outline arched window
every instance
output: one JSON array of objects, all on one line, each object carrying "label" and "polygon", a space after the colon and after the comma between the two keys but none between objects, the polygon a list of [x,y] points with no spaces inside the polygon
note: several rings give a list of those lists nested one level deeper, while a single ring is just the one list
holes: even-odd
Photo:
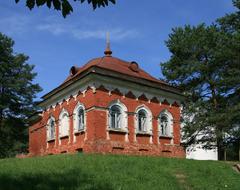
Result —
[{"label": "arched window", "polygon": [[80,108],[78,111],[77,120],[78,118],[78,131],[85,129],[84,128],[84,119],[85,121],[84,116],[84,112],[83,108]]},{"label": "arched window", "polygon": [[147,130],[147,121],[146,123],[147,118],[147,114],[145,110],[141,109],[138,113],[138,131],[146,132]]},{"label": "arched window", "polygon": [[85,120],[86,120],[85,117],[85,108],[83,104],[79,103],[78,103],[75,108],[73,113],[74,123],[74,132],[79,132],[85,130],[86,125]]},{"label": "arched window", "polygon": [[59,133],[60,137],[68,136],[69,134],[69,116],[67,111],[65,110],[63,110],[60,115],[59,117],[60,121],[60,126]]},{"label": "arched window", "polygon": [[169,123],[168,118],[166,115],[162,115],[160,119],[160,129],[161,135],[166,136],[168,135],[168,131],[167,133],[168,129],[168,124],[169,126],[168,121]]},{"label": "arched window", "polygon": [[47,129],[47,140],[51,140],[55,139],[55,123],[54,118],[51,117],[48,122]]},{"label": "arched window", "polygon": [[113,105],[110,110],[110,128],[117,129],[121,128],[121,124],[122,114],[121,116],[122,112],[120,106],[116,105]]},{"label": "arched window", "polygon": [[164,110],[159,116],[159,130],[160,136],[166,136],[171,137],[173,134],[173,124],[172,119],[173,121],[172,114],[166,110]]},{"label": "arched window", "polygon": [[127,109],[125,105],[123,104],[118,100],[113,102],[112,102],[110,106],[109,107],[109,129],[118,129],[127,131]]},{"label": "arched window", "polygon": [[152,134],[152,114],[150,110],[145,106],[141,106],[137,108],[136,113],[136,123],[135,127],[136,129],[136,133],[147,133]]}]

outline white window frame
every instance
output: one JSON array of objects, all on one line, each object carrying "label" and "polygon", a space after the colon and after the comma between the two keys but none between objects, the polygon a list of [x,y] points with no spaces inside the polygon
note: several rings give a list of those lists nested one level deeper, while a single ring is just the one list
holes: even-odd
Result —
[{"label": "white window frame", "polygon": [[[79,102],[78,102],[76,106],[75,107],[73,114],[73,123],[74,133],[78,133],[86,130],[86,115],[85,106]],[[82,128],[79,128],[79,116],[78,114],[80,109],[84,110],[83,111],[83,118],[84,122],[83,123]]]},{"label": "white window frame", "polygon": [[[148,107],[144,105],[142,105],[138,107],[137,108],[135,112],[135,130],[136,134],[148,134],[152,135],[152,113]],[[141,132],[139,129],[139,113],[141,110],[145,112],[146,114],[145,126],[143,126],[143,130]]]},{"label": "white window frame", "polygon": [[[51,116],[48,121],[47,124],[47,141],[55,140],[56,136],[56,123],[54,117]],[[52,138],[51,129],[51,123],[54,122],[54,134]]]},{"label": "white window frame", "polygon": [[[137,114],[138,120],[138,126],[137,130],[140,132],[147,132],[147,119],[148,115],[146,111],[144,109],[140,109]],[[145,117],[142,117],[139,121],[140,112],[142,112],[144,116]]]},{"label": "white window frame", "polygon": [[[59,136],[60,138],[63,137],[69,136],[70,132],[70,121],[68,112],[64,109],[63,109],[60,114],[59,117]],[[66,114],[67,120],[67,126],[65,126],[63,122],[64,122],[63,118]]]},{"label": "white window frame", "polygon": [[[128,120],[127,107],[122,103],[118,100],[115,100],[117,101],[114,101],[109,105],[108,110],[108,125],[107,129],[111,131],[111,130],[114,131],[121,131],[128,132]],[[120,123],[118,128],[113,128],[111,124],[111,111],[112,107],[115,107],[113,106],[118,106],[120,110],[121,114],[120,112],[119,124]]]},{"label": "white window frame", "polygon": [[[158,126],[159,136],[162,137],[171,137],[172,139],[173,135],[173,117],[171,113],[167,110],[163,110],[159,115],[158,120]],[[161,120],[162,116],[165,116],[167,119],[168,120],[166,128],[165,134],[162,134],[161,124]]]},{"label": "white window frame", "polygon": [[[117,105],[113,105],[109,110],[109,121],[110,121],[109,125],[111,129],[121,129],[122,117],[122,113],[123,115],[121,107]],[[119,113],[120,114],[116,113],[114,115],[114,124],[113,121],[112,111],[113,111],[112,109],[115,107],[118,109]]]}]

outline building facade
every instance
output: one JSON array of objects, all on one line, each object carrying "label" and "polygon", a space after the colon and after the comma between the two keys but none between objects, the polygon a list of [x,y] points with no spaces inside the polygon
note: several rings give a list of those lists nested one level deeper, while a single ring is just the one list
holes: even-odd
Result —
[{"label": "building facade", "polygon": [[35,116],[29,129],[29,152],[30,156],[78,152],[95,153],[133,154],[136,155],[153,155],[173,157],[185,157],[185,153],[180,144],[180,104],[183,98],[179,90],[163,81],[156,79],[141,69],[136,62],[127,62],[111,56],[112,52],[108,46],[103,57],[97,58],[90,61],[82,67],[73,66],[70,70],[69,77],[59,86],[44,96],[42,101],[39,105],[43,110]]}]

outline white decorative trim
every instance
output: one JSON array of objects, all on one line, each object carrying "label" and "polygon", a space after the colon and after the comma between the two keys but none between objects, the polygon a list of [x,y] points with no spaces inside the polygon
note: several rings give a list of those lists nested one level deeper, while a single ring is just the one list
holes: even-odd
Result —
[{"label": "white decorative trim", "polygon": [[118,99],[116,100],[115,100],[111,102],[110,103],[108,107],[110,109],[107,112],[108,119],[106,120],[108,121],[107,130],[111,130],[112,128],[110,126],[110,122],[109,117],[110,119],[109,111],[111,108],[112,107],[115,105],[119,106],[120,107],[122,112],[121,123],[121,128],[119,128],[123,131],[128,132],[128,116],[127,111],[128,113],[127,107]]},{"label": "white decorative trim", "polygon": [[154,96],[150,94],[146,93],[144,93],[144,94],[148,100],[151,100]]},{"label": "white decorative trim", "polygon": [[77,99],[77,94],[73,96],[73,97],[76,102]]},{"label": "white decorative trim", "polygon": [[[46,129],[46,137],[47,149],[49,146],[49,141],[55,140],[55,146],[56,144],[56,122],[54,117],[52,116],[51,115],[47,122]],[[50,127],[51,121],[55,122],[54,123],[54,137],[52,138],[50,138],[50,132],[51,128],[50,130],[51,125]]]},{"label": "white decorative trim", "polygon": [[[135,125],[134,123],[135,129],[135,134],[140,134],[145,133],[151,135],[152,135],[152,120],[153,116],[152,118],[152,113],[150,109],[145,105],[143,105],[145,104],[141,105],[136,108],[135,115],[135,123],[134,121]],[[144,110],[146,113],[147,114],[146,119],[146,127],[145,131],[138,131],[138,113],[140,110]]]},{"label": "white decorative trim", "polygon": [[150,144],[154,143],[153,142],[153,138],[151,134],[149,141]]},{"label": "white decorative trim", "polygon": [[[62,110],[59,116],[59,144],[61,144],[61,138],[65,137],[70,135],[70,123],[69,114],[66,109],[62,109]],[[62,121],[63,123],[62,119],[65,114],[67,116],[67,120],[68,126],[61,126],[63,125]],[[69,128],[65,130],[67,130],[67,133],[66,133],[62,130],[66,127],[67,127]],[[69,137],[69,141],[70,143],[70,139]]]},{"label": "white decorative trim", "polygon": [[83,95],[83,97],[85,97],[87,88],[89,87],[91,88],[93,93],[95,93],[97,88],[101,87],[99,86],[104,86],[105,89],[109,91],[109,96],[111,96],[111,92],[116,89],[118,89],[123,95],[124,97],[130,90],[136,98],[138,101],[138,97],[144,94],[148,100],[148,101],[155,97],[157,98],[161,105],[162,102],[166,99],[170,104],[170,105],[176,102],[181,106],[179,96],[172,93],[163,91],[159,89],[154,89],[150,87],[147,88],[148,92],[143,92],[142,90],[142,86],[140,85],[128,83],[115,79],[107,80],[101,77],[97,77],[95,78],[91,79],[95,81],[97,80],[99,82],[89,82],[91,81],[86,82],[80,85],[75,84],[75,83],[70,87],[71,91],[67,90],[64,89],[61,93],[57,93],[60,95],[55,95],[50,99],[46,100],[44,104],[47,105],[42,109],[46,109],[48,111],[51,106],[55,107],[58,101],[61,108],[62,103],[63,99],[68,100],[72,95],[76,101],[79,90]]},{"label": "white decorative trim", "polygon": [[[76,138],[75,134],[81,132],[86,132],[86,112],[84,104],[83,104],[79,102],[78,102],[75,107],[73,113],[73,134],[74,138],[73,141],[76,142]],[[84,117],[84,124],[82,130],[79,130],[78,127],[79,123],[77,122],[79,122],[78,117],[78,113],[79,109],[83,109]]]},{"label": "white decorative trim", "polygon": [[83,97],[85,97],[87,89],[86,91],[86,89],[82,91]]},{"label": "white decorative trim", "polygon": [[140,96],[144,93],[142,91],[130,90],[128,91],[131,91],[138,100],[139,96]]},{"label": "white decorative trim", "polygon": [[[158,117],[158,134],[161,138],[161,136],[166,137],[173,138],[173,117],[171,113],[166,109],[165,109],[163,110],[162,110]],[[162,115],[165,115],[167,117],[168,121],[167,131],[167,135],[162,135],[161,132],[160,120]]]},{"label": "white decorative trim", "polygon": [[96,87],[94,86],[89,87],[92,89],[93,93],[96,93]]},{"label": "white decorative trim", "polygon": [[171,105],[176,101],[170,98],[167,98],[167,100],[171,107]]},{"label": "white decorative trim", "polygon": [[123,95],[124,97],[129,91],[130,90],[123,87],[117,87],[117,88]]},{"label": "white decorative trim", "polygon": [[[127,111],[128,113],[127,107],[118,99],[113,101],[109,104],[108,108],[110,108],[107,111],[107,118],[106,133],[106,137],[108,141],[110,138],[109,132],[111,131],[120,132],[126,133],[125,134],[125,141],[128,142],[128,116]],[[111,106],[112,107],[116,105],[119,106],[121,110],[121,118],[120,122],[121,128],[117,129],[115,129],[110,127],[110,115],[109,110],[111,110]]]}]

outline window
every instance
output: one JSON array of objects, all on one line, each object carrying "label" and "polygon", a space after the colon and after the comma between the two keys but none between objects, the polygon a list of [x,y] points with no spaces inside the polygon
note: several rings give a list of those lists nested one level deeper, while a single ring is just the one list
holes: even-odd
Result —
[{"label": "window", "polygon": [[84,112],[83,108],[80,108],[78,111],[78,119],[77,117],[78,121],[78,131],[85,129],[84,128]]},{"label": "window", "polygon": [[68,113],[64,110],[63,110],[60,115],[59,120],[60,118],[60,137],[68,136],[69,134],[69,120]]},{"label": "window", "polygon": [[160,125],[161,135],[166,136],[167,136],[167,131],[168,127],[167,129],[168,125],[168,120],[167,116],[163,115],[162,115],[160,119]]},{"label": "window", "polygon": [[143,133],[152,134],[152,114],[150,110],[144,105],[139,107],[138,107],[136,111],[136,123],[135,125],[136,133]]},{"label": "window", "polygon": [[159,119],[159,124],[160,130],[159,128],[160,136],[164,136],[171,137],[173,132],[173,128],[172,119],[173,121],[172,117],[171,113],[170,113],[166,110],[165,110],[160,114]]},{"label": "window", "polygon": [[110,112],[110,128],[116,129],[121,128],[121,116],[122,118],[121,110],[120,106],[116,105],[115,105],[111,107]]},{"label": "window", "polygon": [[85,108],[83,104],[79,103],[78,103],[75,108],[73,113],[74,125],[74,131],[75,133],[80,132],[84,130],[86,125],[85,120],[86,120],[85,117]]},{"label": "window", "polygon": [[120,130],[126,132],[128,130],[127,125],[128,116],[127,113],[127,107],[122,103],[118,100],[114,100],[110,105],[109,107],[108,128],[110,130]]},{"label": "window", "polygon": [[55,122],[53,118],[50,118],[48,122],[47,129],[47,140],[51,140],[55,139]]},{"label": "window", "polygon": [[142,111],[141,109],[138,113],[138,131],[144,131],[142,132],[146,131],[147,127],[146,126],[147,122],[146,124],[147,115],[146,111],[142,109]]}]

